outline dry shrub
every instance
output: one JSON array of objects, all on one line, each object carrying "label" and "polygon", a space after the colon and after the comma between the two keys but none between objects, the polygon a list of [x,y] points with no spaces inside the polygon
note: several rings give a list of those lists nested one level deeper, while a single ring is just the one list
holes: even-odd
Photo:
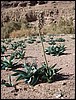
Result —
[{"label": "dry shrub", "polygon": [[5,26],[1,27],[1,38],[9,38],[10,33],[14,31],[15,29],[15,31],[20,29],[21,27],[21,23],[19,22],[18,22],[13,21],[9,22],[3,25]]},{"label": "dry shrub", "polygon": [[[1,28],[1,38],[17,37],[28,36],[34,35],[38,35],[39,31],[39,28],[37,27],[33,27],[27,22],[16,22],[12,21],[6,24],[2,27]],[[75,29],[74,25],[73,20],[72,18],[68,19],[60,18],[59,22],[55,23],[50,23],[52,24],[43,26],[42,30],[42,34],[48,34],[46,33],[55,34],[70,34],[75,33]]]},{"label": "dry shrub", "polygon": [[65,34],[71,34],[75,33],[75,29],[73,21],[73,18],[71,16],[69,19],[65,19],[61,17],[61,18],[58,24],[58,27],[60,31],[61,32]]},{"label": "dry shrub", "polygon": [[60,18],[60,19],[58,23],[52,23],[49,25],[44,26],[42,30],[43,32],[43,34],[51,33],[50,34],[52,33],[53,34],[71,34],[75,33],[75,28],[73,23],[73,19],[72,18],[68,19]]},{"label": "dry shrub", "polygon": [[9,37],[16,38],[14,37],[18,37],[29,36],[34,35],[34,29],[30,28],[26,29],[22,29],[15,31],[11,32]]}]

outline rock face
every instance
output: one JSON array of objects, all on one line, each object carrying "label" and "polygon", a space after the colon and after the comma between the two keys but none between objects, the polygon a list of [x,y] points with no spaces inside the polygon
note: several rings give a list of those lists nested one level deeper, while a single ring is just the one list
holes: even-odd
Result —
[{"label": "rock face", "polygon": [[19,6],[20,7],[26,7],[27,5],[31,6],[35,6],[37,4],[41,4],[39,5],[48,3],[48,1],[1,1],[1,7],[6,8],[15,7]]},{"label": "rock face", "polygon": [[66,18],[73,17],[71,18],[75,19],[75,1],[1,1],[1,24],[6,22],[13,21],[18,21],[22,20],[26,21],[27,20],[29,22],[37,21],[38,17],[38,13],[41,11],[45,12],[44,13],[44,16],[45,24],[51,24],[52,22],[56,22],[54,23],[58,22],[59,18],[62,17]]},{"label": "rock face", "polygon": [[66,2],[68,4],[74,2],[72,1],[65,1],[67,2],[63,1],[1,1],[1,7],[6,8],[15,7],[19,7],[17,6],[22,7],[26,7],[27,5],[32,6],[34,6],[38,4],[40,5],[50,3],[52,4],[61,3],[65,4]]}]

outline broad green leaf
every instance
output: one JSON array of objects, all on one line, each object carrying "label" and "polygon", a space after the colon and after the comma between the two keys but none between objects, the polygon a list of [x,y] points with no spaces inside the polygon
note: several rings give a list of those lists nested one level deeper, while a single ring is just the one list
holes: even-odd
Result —
[{"label": "broad green leaf", "polygon": [[19,70],[14,70],[14,72],[18,72],[17,73],[26,75],[26,72]]},{"label": "broad green leaf", "polygon": [[18,81],[24,79],[26,78],[21,75],[19,75],[16,81]]},{"label": "broad green leaf", "polygon": [[51,77],[53,74],[53,70],[49,68],[48,71],[48,75]]},{"label": "broad green leaf", "polygon": [[4,61],[7,61],[9,64],[9,60],[4,56]]},{"label": "broad green leaf", "polygon": [[51,66],[51,70],[52,69],[58,64],[53,64],[55,65]]},{"label": "broad green leaf", "polygon": [[12,84],[6,83],[2,84],[5,85],[7,87],[12,87],[14,85]]},{"label": "broad green leaf", "polygon": [[20,74],[19,73],[16,73],[12,74],[12,76],[16,76]]},{"label": "broad green leaf", "polygon": [[39,77],[39,75],[37,78],[35,75],[30,84],[34,86],[38,81]]}]

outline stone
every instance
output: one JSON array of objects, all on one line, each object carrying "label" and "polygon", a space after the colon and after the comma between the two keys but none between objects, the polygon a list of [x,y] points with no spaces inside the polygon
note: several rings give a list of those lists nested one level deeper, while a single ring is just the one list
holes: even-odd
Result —
[{"label": "stone", "polygon": [[57,94],[56,97],[56,98],[60,98],[61,96],[61,94]]},{"label": "stone", "polygon": [[57,98],[58,98],[62,97],[62,93],[60,92],[56,92],[53,96]]},{"label": "stone", "polygon": [[66,82],[63,82],[62,85],[66,85]]}]

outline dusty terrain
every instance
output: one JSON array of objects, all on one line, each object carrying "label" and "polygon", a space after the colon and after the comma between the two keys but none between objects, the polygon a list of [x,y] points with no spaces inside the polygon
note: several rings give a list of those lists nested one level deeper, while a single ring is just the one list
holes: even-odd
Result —
[{"label": "dusty terrain", "polygon": [[[35,6],[33,3],[35,2],[28,1],[33,5],[31,6],[32,5],[26,6],[25,7],[25,2],[20,1],[16,2],[18,1],[13,2],[11,1],[9,2],[2,2],[1,5],[2,6],[1,9],[1,22],[2,24],[7,23],[11,21],[26,21],[26,20],[31,23],[32,21],[34,24],[34,26],[36,26],[38,19],[38,15],[40,11],[43,11],[44,13],[45,21],[45,25],[50,24],[54,22],[58,22],[62,16],[65,20],[66,18],[68,19],[72,17],[74,21],[75,19],[75,2],[73,1],[49,1],[46,3],[40,4],[36,3]],[[24,4],[24,6],[18,6],[19,2],[20,3]],[[9,4],[11,4],[15,5],[13,4],[18,3],[17,6],[12,6]]]},{"label": "dusty terrain", "polygon": [[[69,30],[69,33],[71,28],[66,31],[66,32],[65,36],[63,33],[65,33],[61,31],[62,34],[54,36],[54,39],[57,38],[61,37],[65,39],[65,42],[61,42],[60,44],[63,44],[67,47],[65,52],[64,55],[58,56],[46,55],[49,66],[51,66],[57,63],[57,68],[62,68],[59,72],[59,76],[58,74],[55,78],[55,81],[51,83],[40,83],[33,87],[24,83],[23,81],[20,81],[17,86],[18,91],[15,91],[14,87],[10,87],[2,86],[1,84],[1,99],[75,99],[75,38],[73,40],[72,37],[75,37],[75,33],[74,35],[72,31],[71,34],[66,34]],[[43,11],[44,13],[44,25],[48,31],[47,27],[53,23],[56,23],[58,26],[58,22],[59,22],[61,17],[65,19],[69,19],[72,18],[73,24],[75,27],[75,1],[49,1],[46,3],[41,3],[43,4],[33,1],[35,2],[27,1],[26,2],[20,1],[9,1],[5,1],[1,2],[1,28],[5,29],[4,30],[3,34],[1,31],[2,38],[3,36],[4,38],[9,28],[10,31],[10,27],[5,27],[8,26],[9,22],[15,21],[16,22],[21,21],[22,23],[20,24],[22,24],[27,21],[28,23],[32,25],[32,30],[35,26],[38,27],[38,15],[40,11]],[[26,46],[25,51],[25,55],[24,59],[19,62],[19,64],[24,64],[22,63],[27,62],[31,63],[34,61],[36,62],[38,67],[42,67],[41,66],[44,62],[43,52],[41,43],[37,43],[37,40],[39,40],[39,38],[38,36],[36,40],[33,44],[29,44],[25,41]],[[13,72],[14,71],[6,70],[1,70],[1,80],[4,79],[8,82],[8,75],[12,74]],[[22,28],[21,26],[20,33],[18,29],[17,32],[13,30],[13,32],[14,33],[10,34],[10,37],[18,37],[22,34],[23,34]],[[14,41],[24,40],[27,32],[27,37],[29,32],[31,35],[35,31],[31,32],[26,31],[28,30],[24,30],[24,37],[19,38],[15,38]],[[1,55],[1,59],[3,59],[4,56],[10,55],[10,54],[15,51],[9,49],[4,53],[6,54]],[[53,33],[57,33],[57,29],[56,32],[51,32],[52,28],[53,27],[50,27],[49,32],[46,31],[46,33]],[[15,84],[16,77],[12,77],[12,83]],[[46,42],[44,42],[44,46],[45,48],[49,46],[50,45]],[[45,35],[45,39],[48,40],[48,35]],[[20,68],[16,68],[18,69],[22,69],[20,65]],[[12,25],[13,24],[9,25],[12,26]],[[24,29],[26,29],[25,26]],[[57,43],[58,45],[59,45],[59,43]],[[10,46],[10,45],[11,44],[7,45]],[[16,32],[16,36],[15,34]],[[35,33],[34,35],[36,35]],[[59,28],[60,30],[60,27]],[[45,30],[44,31],[45,33]],[[59,31],[58,32],[59,34]],[[1,44],[2,46],[2,43]],[[9,59],[9,56],[8,57]]]},{"label": "dusty terrain", "polygon": [[[39,20],[38,16],[40,12],[43,12],[44,14],[44,19],[43,17],[44,23],[44,25],[42,31],[43,29],[43,34],[52,33],[61,33],[59,34],[63,33],[67,34],[72,33],[76,33],[72,30],[75,30],[74,25],[75,27],[75,1],[49,1],[46,3],[39,1],[40,3],[33,1],[34,2],[28,1],[29,2],[25,1],[8,1],[10,2],[6,1],[7,2],[3,1],[5,2],[1,2],[1,38],[15,37],[28,35],[29,36],[31,34],[37,34],[38,32],[38,18]],[[30,28],[27,27],[31,26],[30,27]],[[64,23],[65,20],[65,25]],[[62,22],[63,20],[63,24]]]},{"label": "dusty terrain", "polygon": [[[65,42],[64,42],[60,44],[65,44],[66,48],[67,47],[64,55],[58,56],[46,55],[48,62],[49,66],[54,64],[57,63],[57,66],[55,67],[62,68],[59,73],[60,75],[56,77],[55,81],[52,83],[43,83],[37,84],[37,85],[33,87],[26,84],[24,82],[20,83],[17,85],[18,91],[14,91],[14,88],[12,87],[1,86],[1,99],[58,99],[56,98],[61,99],[75,99],[75,39],[72,39],[71,35],[72,36],[74,37],[75,34],[68,34],[64,35],[54,36],[54,38],[58,38],[61,37],[65,39]],[[26,44],[26,46],[25,51],[26,51],[24,59],[20,62],[18,63],[23,63],[24,61],[32,63],[33,61],[34,60],[35,60],[38,66],[38,67],[42,67],[41,66],[44,61],[44,59],[42,49],[41,43],[38,43],[34,42],[33,44],[29,44],[25,42]],[[8,75],[14,72],[7,70],[1,70],[1,79],[6,79],[4,80],[8,81]],[[45,42],[44,43],[45,48],[49,46],[49,44]],[[15,41],[21,40],[24,40],[25,38],[23,37],[17,40],[16,38]],[[15,81],[16,77],[13,77],[12,80],[13,83],[15,83]],[[5,54],[6,55],[12,51],[8,50],[7,51]],[[48,40],[48,36],[46,34],[45,39]],[[38,40],[39,37],[38,36],[36,40]],[[21,69],[20,67],[19,69]]]}]

